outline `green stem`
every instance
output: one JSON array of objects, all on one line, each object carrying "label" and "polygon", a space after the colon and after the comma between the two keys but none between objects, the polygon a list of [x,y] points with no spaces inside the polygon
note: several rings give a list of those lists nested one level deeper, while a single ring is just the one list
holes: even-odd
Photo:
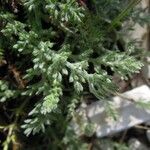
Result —
[{"label": "green stem", "polygon": [[128,14],[131,10],[133,8],[142,0],[132,0],[122,12],[113,20],[109,29],[109,32],[111,30],[118,25],[121,20],[127,15],[128,15]]},{"label": "green stem", "polygon": [[16,117],[13,123],[9,125],[5,126],[0,126],[0,129],[7,129],[8,131],[8,133],[6,139],[3,144],[3,150],[8,150],[9,149],[9,145],[12,141],[13,144],[18,144],[16,141],[16,135],[14,131],[17,129],[17,124],[20,114],[21,116],[22,111],[25,107],[29,100],[30,99],[26,99],[22,104],[16,111]]}]

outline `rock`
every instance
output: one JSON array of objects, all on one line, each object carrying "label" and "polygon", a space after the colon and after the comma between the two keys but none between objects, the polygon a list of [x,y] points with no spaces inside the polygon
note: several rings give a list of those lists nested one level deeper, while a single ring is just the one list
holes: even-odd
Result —
[{"label": "rock", "polygon": [[142,70],[143,75],[145,79],[149,80],[150,78],[150,57],[147,57],[145,58],[147,63],[146,62]]},{"label": "rock", "polygon": [[104,140],[100,139],[102,140],[98,139],[94,142],[93,150],[114,150],[113,144],[111,140],[108,139]]},{"label": "rock", "polygon": [[150,126],[150,120],[146,122],[145,125]]},{"label": "rock", "polygon": [[131,138],[133,139],[130,139],[128,143],[129,147],[129,149],[134,150],[149,150],[149,148],[142,143],[137,139],[135,138]]},{"label": "rock", "polygon": [[150,130],[147,130],[146,133],[147,138],[150,143]]},{"label": "rock", "polygon": [[[112,98],[111,102],[118,115],[118,117],[116,121],[111,118],[109,118],[107,113],[106,110],[106,104],[104,101],[100,101],[92,103],[92,104],[87,106],[86,108],[82,108],[78,110],[78,113],[84,114],[84,112],[86,112],[86,115],[82,115],[88,117],[88,120],[96,126],[96,130],[95,132],[97,137],[102,137],[110,135],[113,135],[119,132],[127,129],[136,125],[147,122],[149,119],[150,121],[150,110],[145,108],[137,107],[137,105],[129,100],[127,99],[131,99],[137,102],[149,102],[150,98],[150,89],[147,85],[143,85],[134,89],[121,94],[121,96],[116,96]],[[74,125],[75,127],[75,123],[73,123]]]}]

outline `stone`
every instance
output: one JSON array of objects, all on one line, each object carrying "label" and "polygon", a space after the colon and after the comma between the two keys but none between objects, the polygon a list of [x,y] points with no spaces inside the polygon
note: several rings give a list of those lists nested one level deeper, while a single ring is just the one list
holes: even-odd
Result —
[{"label": "stone", "polygon": [[134,150],[149,150],[149,148],[142,143],[137,139],[135,138],[131,138],[133,139],[130,139],[128,143],[129,147],[129,149]]},{"label": "stone", "polygon": [[150,126],[150,120],[148,120],[145,124],[145,125]]},{"label": "stone", "polygon": [[146,133],[147,138],[150,143],[150,130],[147,130]]},{"label": "stone", "polygon": [[150,57],[146,57],[145,59],[147,63],[145,63],[143,68],[142,71],[144,78],[148,80],[150,79]]},{"label": "stone", "polygon": [[114,150],[114,146],[112,141],[108,139],[102,140],[103,139],[98,139],[96,140],[95,141],[93,147],[93,149],[91,150]]},{"label": "stone", "polygon": [[80,112],[86,112],[86,117],[87,115],[89,121],[95,125],[96,129],[96,131],[95,132],[97,137],[101,137],[113,135],[119,132],[127,129],[136,125],[147,122],[149,119],[150,121],[150,110],[145,108],[137,107],[137,105],[133,102],[132,102],[127,99],[131,99],[137,102],[141,102],[139,101],[145,102],[149,102],[150,98],[150,88],[146,85],[142,85],[144,86],[141,86],[131,90],[124,93],[123,92],[121,96],[122,97],[118,96],[113,97],[111,102],[113,106],[118,114],[119,115],[116,121],[112,120],[114,119],[109,118],[106,112],[104,104],[105,105],[106,105],[104,101],[98,101],[93,103],[85,108],[82,108],[77,111]]}]

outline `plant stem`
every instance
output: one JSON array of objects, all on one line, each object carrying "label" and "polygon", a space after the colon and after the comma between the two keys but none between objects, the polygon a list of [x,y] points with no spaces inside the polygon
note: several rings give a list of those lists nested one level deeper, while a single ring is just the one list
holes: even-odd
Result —
[{"label": "plant stem", "polygon": [[116,27],[120,22],[131,10],[133,8],[142,0],[132,0],[122,12],[113,20],[109,29],[109,31]]}]

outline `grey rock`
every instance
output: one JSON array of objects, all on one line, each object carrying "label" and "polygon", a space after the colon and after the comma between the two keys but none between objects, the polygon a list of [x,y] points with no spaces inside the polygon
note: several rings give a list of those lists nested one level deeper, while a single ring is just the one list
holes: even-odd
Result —
[{"label": "grey rock", "polygon": [[142,143],[137,139],[135,138],[131,138],[133,139],[130,139],[128,143],[129,145],[129,149],[132,150],[149,150],[149,148]]},{"label": "grey rock", "polygon": [[144,123],[150,120],[150,110],[148,109],[143,108],[139,107],[134,103],[128,100],[129,99],[131,99],[137,102],[141,102],[139,101],[145,102],[149,102],[150,100],[150,89],[148,86],[145,85],[141,86],[121,94],[121,96],[119,96],[113,97],[111,102],[118,115],[118,119],[116,121],[111,118],[108,118],[105,107],[105,103],[102,101],[95,102],[85,108],[81,108],[79,111],[81,114],[81,112],[84,113],[86,109],[86,116],[87,114],[89,120],[96,126],[96,133],[97,137],[102,137],[115,134],[118,132],[125,130],[138,124]]},{"label": "grey rock", "polygon": [[100,140],[98,138],[95,142],[93,149],[94,150],[114,150],[112,141],[108,139],[106,140]]},{"label": "grey rock", "polygon": [[145,125],[150,126],[150,120],[146,122],[145,121]]},{"label": "grey rock", "polygon": [[147,130],[146,133],[147,138],[150,143],[150,130]]}]

